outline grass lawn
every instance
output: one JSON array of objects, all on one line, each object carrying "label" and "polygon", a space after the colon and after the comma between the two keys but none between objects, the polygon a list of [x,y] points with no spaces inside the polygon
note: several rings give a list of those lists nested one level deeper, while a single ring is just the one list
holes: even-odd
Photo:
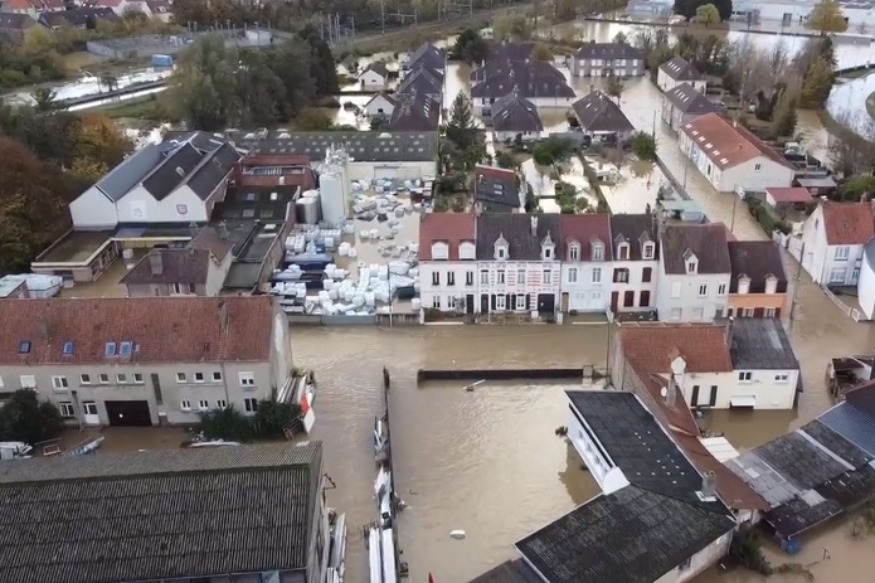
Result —
[{"label": "grass lawn", "polygon": [[100,112],[111,118],[134,118],[155,121],[167,121],[168,117],[161,102],[152,95],[141,97],[110,104],[108,104],[94,109]]}]

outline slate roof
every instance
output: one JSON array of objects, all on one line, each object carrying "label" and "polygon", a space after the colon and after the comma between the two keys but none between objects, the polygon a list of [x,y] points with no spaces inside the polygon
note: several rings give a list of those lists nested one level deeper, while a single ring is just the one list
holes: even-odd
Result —
[{"label": "slate roof", "polygon": [[246,149],[250,149],[259,154],[308,154],[312,160],[323,160],[326,150],[332,146],[343,147],[356,161],[373,162],[435,161],[437,157],[438,132],[371,132],[301,132],[291,133],[286,137],[275,137],[268,139],[245,136],[237,140],[237,144]]},{"label": "slate roof", "polygon": [[862,245],[869,241],[875,234],[875,221],[869,202],[841,202],[825,201],[821,204],[824,226],[828,245]]},{"label": "slate roof", "polygon": [[681,83],[665,93],[666,98],[678,109],[687,114],[698,115],[702,115],[710,113],[719,113],[720,109],[717,105],[688,83]]},{"label": "slate roof", "polygon": [[0,549],[0,580],[51,583],[104,583],[110,581],[170,580],[307,568],[310,526],[321,476],[321,444],[279,444],[234,447],[164,450],[94,456],[20,460],[0,468],[4,543]]},{"label": "slate roof", "polygon": [[519,184],[520,180],[514,171],[494,167],[477,165],[474,170],[474,201],[507,207],[508,211],[519,209],[521,205]]},{"label": "slate roof", "polygon": [[789,339],[779,319],[775,318],[737,318],[730,323],[732,340],[730,350],[732,361],[736,370],[799,370],[799,364]]},{"label": "slate roof", "polygon": [[418,48],[409,58],[405,66],[410,69],[418,67],[424,67],[432,71],[438,72],[442,76],[446,63],[447,55],[445,50],[428,43],[425,43]]},{"label": "slate roof", "polygon": [[839,404],[822,414],[818,419],[821,423],[869,454],[875,456],[875,419],[849,402],[845,401]]},{"label": "slate roof", "polygon": [[705,225],[670,225],[665,227],[661,240],[662,255],[666,274],[686,274],[686,265],[685,254],[689,251],[695,254],[698,260],[698,273],[705,274],[730,274],[732,270],[727,243],[727,230],[723,224],[707,224]]},{"label": "slate roof", "polygon": [[507,561],[471,580],[467,583],[543,583],[542,579],[527,565],[523,559],[517,559]]},{"label": "slate roof", "polygon": [[495,131],[506,132],[543,132],[543,126],[540,117],[534,104],[514,91],[497,100],[491,107],[492,126]]},{"label": "slate roof", "polygon": [[[208,362],[235,361],[265,362],[270,359],[274,306],[269,296],[235,297],[170,297],[139,298],[61,298],[0,302],[0,364],[13,365],[106,363],[119,361],[139,363]],[[120,356],[119,351],[122,342],[133,342],[131,356]],[[106,343],[116,343],[115,356],[106,356]],[[65,356],[63,349],[67,342],[73,342],[73,353]],[[22,353],[22,342],[30,342],[29,351]]]},{"label": "slate roof", "polygon": [[767,278],[771,276],[777,279],[776,293],[786,293],[788,284],[780,249],[774,241],[729,241],[727,245],[731,266],[732,279],[730,285],[730,293],[737,293],[739,280],[744,276],[750,279],[749,293],[765,293]]},{"label": "slate roof", "polygon": [[778,164],[791,168],[793,167],[782,155],[773,148],[765,143],[742,125],[734,122],[717,113],[710,113],[698,117],[683,125],[681,129],[704,153],[718,168],[723,169],[733,167],[761,156],[766,157]]},{"label": "slate roof", "polygon": [[[559,215],[551,214],[536,215],[516,214],[484,214],[477,219],[476,252],[478,260],[493,260],[495,253],[495,244],[502,236],[509,244],[509,261],[541,261],[541,245],[548,234],[556,246],[556,257],[564,257],[564,248],[561,243],[559,224]],[[533,218],[537,220],[536,236],[532,236],[531,226]]]},{"label": "slate roof", "polygon": [[[626,240],[630,245],[630,260],[641,260],[643,244],[648,241],[658,243],[656,222],[653,216],[649,214],[615,214],[610,216],[611,232],[615,241],[620,237]],[[659,255],[659,246],[657,243],[654,258],[657,259]]]},{"label": "slate roof", "polygon": [[544,578],[552,583],[652,583],[719,538],[732,530],[734,523],[727,515],[634,485],[621,489],[611,494],[598,497],[518,542],[517,548]]},{"label": "slate roof", "polygon": [[165,158],[163,162],[150,173],[143,181],[143,187],[157,200],[162,200],[175,190],[200,163],[203,159],[203,154],[190,144],[185,143]]},{"label": "slate roof", "polygon": [[619,132],[632,131],[634,127],[619,107],[616,102],[599,90],[595,90],[577,101],[572,106],[581,127],[589,132]]},{"label": "slate roof", "polygon": [[102,21],[115,21],[120,20],[119,16],[114,13],[112,9],[107,7],[91,8],[78,7],[70,10],[46,12],[40,13],[38,17],[39,22],[43,23],[46,27],[54,28],[66,25],[77,27],[86,27],[91,22]]},{"label": "slate roof", "polygon": [[677,56],[660,65],[660,69],[673,79],[677,81],[696,81],[704,79],[702,73],[693,65],[681,57]]},{"label": "slate roof", "polygon": [[491,42],[488,46],[488,60],[491,61],[503,60],[524,62],[532,59],[534,54],[536,43],[532,42],[509,41],[505,40],[500,42]]},{"label": "slate roof", "polygon": [[607,60],[618,59],[639,59],[643,58],[642,52],[638,49],[630,45],[621,43],[598,43],[592,42],[584,45],[577,50],[574,54],[575,58],[588,60],[593,59],[603,59]]},{"label": "slate roof", "polygon": [[432,70],[424,67],[418,67],[405,75],[394,94],[396,99],[405,94],[412,93],[417,93],[434,96],[443,95],[443,78]]},{"label": "slate roof", "polygon": [[865,413],[875,418],[875,381],[871,381],[862,385],[851,391],[848,391],[845,395],[845,401],[852,404]]},{"label": "slate roof", "polygon": [[381,62],[376,62],[369,64],[359,77],[361,77],[365,72],[372,71],[376,73],[382,77],[382,78],[387,79],[389,75],[389,73],[385,63]]},{"label": "slate roof", "polygon": [[0,12],[0,29],[5,29],[17,31],[23,31],[37,24],[37,23],[29,14],[21,14],[9,12]]},{"label": "slate roof", "polygon": [[421,261],[431,261],[432,243],[440,241],[448,243],[448,261],[459,261],[458,246],[463,241],[475,242],[475,218],[473,214],[461,213],[427,213],[422,218],[419,231],[419,257]]},{"label": "slate roof", "polygon": [[389,128],[393,131],[436,131],[440,121],[441,106],[439,102],[424,94],[414,93],[401,95],[398,102],[394,108],[389,123]]},{"label": "slate roof", "polygon": [[187,185],[200,199],[205,200],[220,186],[233,169],[241,157],[240,153],[229,143],[224,143],[221,147],[204,157],[199,165],[186,180]]},{"label": "slate roof", "polygon": [[516,90],[520,96],[527,98],[575,98],[575,92],[568,84],[563,74],[550,63],[539,61],[523,62],[525,61],[490,60],[482,67],[471,72],[471,98],[490,98],[499,99]]},{"label": "slate roof", "polygon": [[601,243],[603,247],[603,261],[611,261],[613,257],[613,248],[611,242],[611,222],[610,215],[602,213],[589,213],[577,215],[560,214],[560,234],[565,251],[561,257],[569,262],[568,250],[571,243],[576,243],[580,245],[580,261],[593,261],[592,250],[594,243]]}]

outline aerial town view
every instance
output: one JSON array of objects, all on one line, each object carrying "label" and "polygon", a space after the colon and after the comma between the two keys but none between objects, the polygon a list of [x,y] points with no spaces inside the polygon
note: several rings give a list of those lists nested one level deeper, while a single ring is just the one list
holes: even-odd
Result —
[{"label": "aerial town view", "polygon": [[0,0],[0,583],[742,583],[872,583],[875,561],[875,5],[872,0],[262,0]]}]

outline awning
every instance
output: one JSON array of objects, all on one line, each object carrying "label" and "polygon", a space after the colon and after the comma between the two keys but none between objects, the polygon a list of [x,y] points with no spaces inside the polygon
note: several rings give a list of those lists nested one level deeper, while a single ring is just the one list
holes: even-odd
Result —
[{"label": "awning", "polygon": [[756,404],[756,397],[752,395],[745,395],[741,396],[737,396],[731,397],[730,402],[730,407],[735,408],[754,408]]}]

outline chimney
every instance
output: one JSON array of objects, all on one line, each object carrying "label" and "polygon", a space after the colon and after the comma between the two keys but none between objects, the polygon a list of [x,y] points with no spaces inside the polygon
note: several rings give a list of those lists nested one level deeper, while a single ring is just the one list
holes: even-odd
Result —
[{"label": "chimney", "polygon": [[218,303],[219,310],[218,312],[220,327],[221,332],[227,332],[228,322],[228,310],[226,302],[223,300]]},{"label": "chimney", "polygon": [[151,275],[159,275],[163,274],[163,260],[162,253],[158,250],[153,249],[149,255],[149,259],[151,271]]},{"label": "chimney", "polygon": [[281,185],[285,185],[285,176],[281,175],[278,179],[278,184]]},{"label": "chimney", "polygon": [[686,367],[686,361],[682,356],[678,355],[671,361],[671,375],[666,395],[666,399],[668,406],[673,408],[675,406],[677,399],[677,392],[680,391],[681,384]]},{"label": "chimney", "polygon": [[703,500],[706,500],[716,498],[717,493],[716,488],[716,474],[712,471],[708,471],[703,476],[701,491],[701,496]]},{"label": "chimney", "polygon": [[538,217],[534,215],[530,217],[530,228],[532,237],[533,237],[537,238],[538,222]]},{"label": "chimney", "polygon": [[731,348],[733,338],[734,318],[733,316],[729,316],[725,331],[725,340],[727,347]]},{"label": "chimney", "polygon": [[677,386],[673,378],[669,380],[668,385],[666,389],[666,403],[670,408],[674,408],[676,403],[677,391]]}]

